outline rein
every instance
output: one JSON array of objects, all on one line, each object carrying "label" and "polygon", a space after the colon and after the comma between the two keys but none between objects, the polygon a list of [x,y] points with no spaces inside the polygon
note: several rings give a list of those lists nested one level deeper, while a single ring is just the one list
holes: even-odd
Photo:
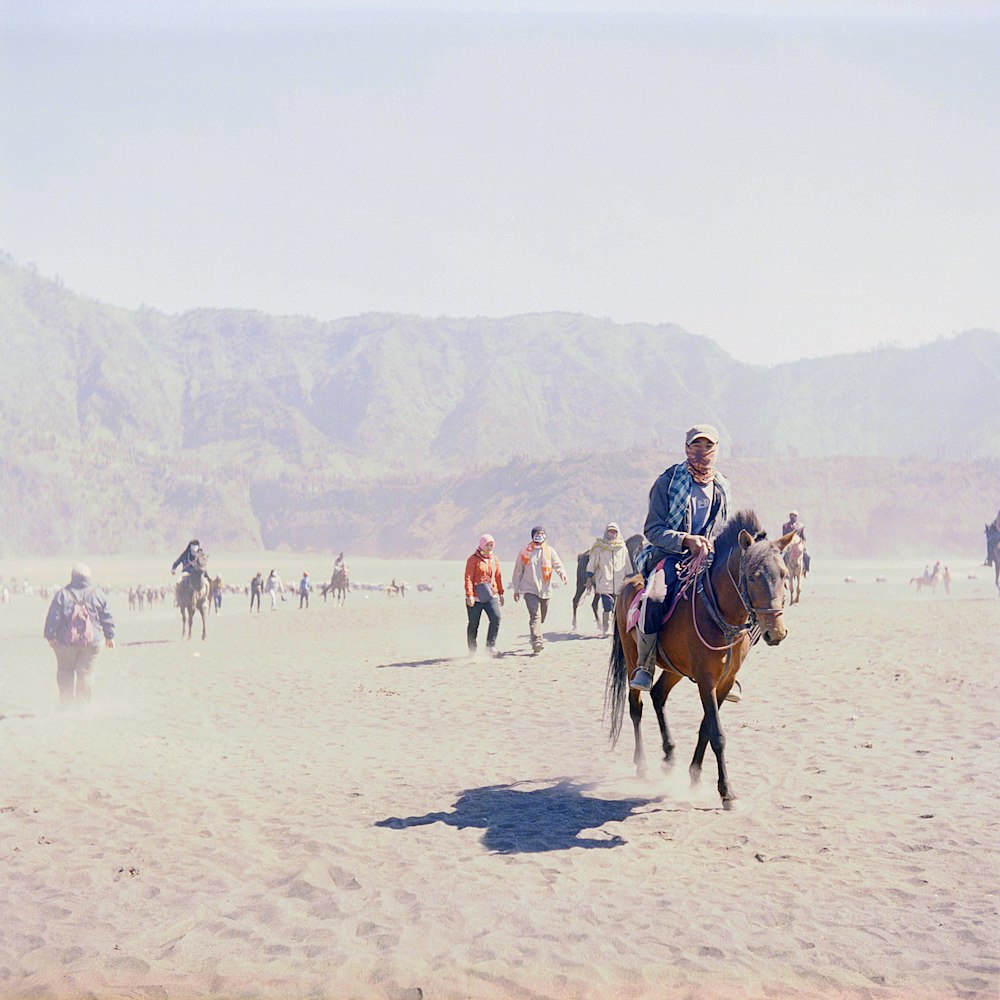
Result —
[{"label": "rein", "polygon": [[[731,651],[747,635],[751,638],[751,646],[758,641],[761,635],[761,629],[757,619],[757,613],[776,613],[773,608],[756,608],[752,605],[747,586],[743,553],[739,558],[739,582],[734,578],[730,566],[730,559],[725,560],[726,571],[747,616],[743,623],[735,624],[726,621],[719,606],[710,572],[705,573],[692,598],[692,619],[695,631],[699,639],[706,648],[713,651]],[[724,642],[722,646],[713,645],[704,638],[699,627],[695,605],[695,598],[700,591],[710,619],[722,634]]]}]

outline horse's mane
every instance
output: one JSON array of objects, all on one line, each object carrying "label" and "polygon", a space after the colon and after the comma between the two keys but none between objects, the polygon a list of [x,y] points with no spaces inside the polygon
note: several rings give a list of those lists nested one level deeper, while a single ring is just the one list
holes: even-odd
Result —
[{"label": "horse's mane", "polygon": [[766,539],[767,535],[754,510],[746,509],[737,512],[728,519],[714,536],[714,547],[717,554],[726,555],[738,544],[738,539],[741,531],[746,530],[757,542]]}]

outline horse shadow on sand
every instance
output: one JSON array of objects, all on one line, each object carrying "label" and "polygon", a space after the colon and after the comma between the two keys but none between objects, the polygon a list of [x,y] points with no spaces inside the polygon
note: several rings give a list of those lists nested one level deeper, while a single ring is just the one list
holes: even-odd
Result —
[{"label": "horse shadow on sand", "polygon": [[518,786],[529,784],[535,786],[536,782],[522,782],[506,785],[485,786],[464,791],[455,803],[453,811],[428,813],[422,816],[390,817],[375,823],[377,827],[401,830],[440,822],[458,829],[481,828],[485,831],[481,842],[489,851],[500,854],[540,853],[578,848],[608,849],[622,846],[627,842],[619,835],[581,836],[582,831],[600,830],[607,823],[622,822],[641,809],[659,800],[643,798],[602,798],[584,794],[594,786],[560,778],[556,783],[527,789]]}]

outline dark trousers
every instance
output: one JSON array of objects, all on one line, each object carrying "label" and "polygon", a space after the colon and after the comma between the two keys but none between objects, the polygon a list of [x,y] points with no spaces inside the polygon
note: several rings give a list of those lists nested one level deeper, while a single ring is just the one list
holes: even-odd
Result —
[{"label": "dark trousers", "polygon": [[467,605],[468,619],[468,627],[467,631],[468,647],[470,651],[475,651],[477,647],[477,639],[481,616],[485,612],[489,621],[486,642],[487,648],[494,648],[498,634],[501,618],[501,612],[499,599],[496,595],[488,602],[475,602],[471,607]]},{"label": "dark trousers", "polygon": [[[652,572],[646,582],[646,592],[643,602],[643,611],[640,617],[639,626],[645,634],[657,634],[662,625],[668,605],[672,601],[678,587],[677,566],[679,558],[668,554],[664,559],[662,567]],[[651,560],[655,567],[659,559]]]},{"label": "dark trousers", "polygon": [[260,609],[260,604],[261,596],[260,592],[251,592],[250,609],[251,613],[253,611],[255,601],[259,613]]}]

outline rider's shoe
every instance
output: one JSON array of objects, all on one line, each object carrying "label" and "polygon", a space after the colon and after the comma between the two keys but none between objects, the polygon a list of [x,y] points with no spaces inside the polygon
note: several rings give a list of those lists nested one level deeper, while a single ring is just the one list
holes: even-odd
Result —
[{"label": "rider's shoe", "polygon": [[638,667],[630,682],[630,688],[640,691],[649,691],[652,686],[656,663],[658,643],[658,633],[646,634],[640,628],[636,634],[638,653]]},{"label": "rider's shoe", "polygon": [[737,703],[741,702],[741,686],[739,681],[737,679],[732,688],[724,699],[726,702]]}]

